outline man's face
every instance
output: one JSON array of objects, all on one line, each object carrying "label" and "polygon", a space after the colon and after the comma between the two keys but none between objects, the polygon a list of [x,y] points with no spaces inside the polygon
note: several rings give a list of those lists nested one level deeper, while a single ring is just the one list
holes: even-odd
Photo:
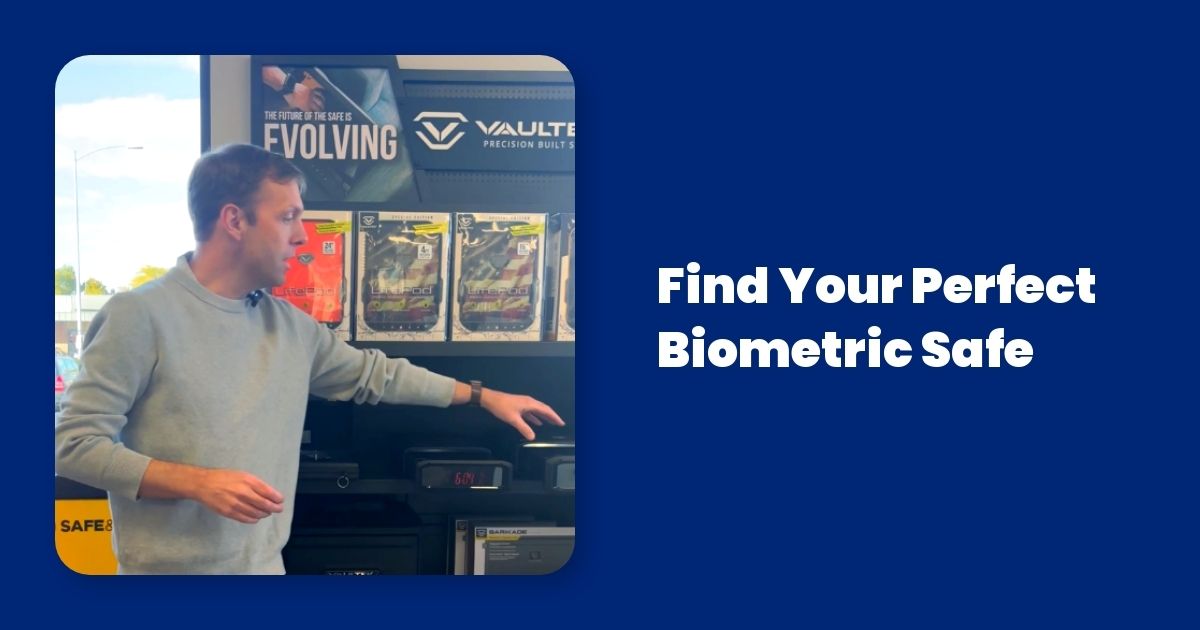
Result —
[{"label": "man's face", "polygon": [[306,242],[306,235],[301,218],[303,206],[297,181],[293,181],[281,184],[266,178],[260,186],[257,199],[255,224],[247,227],[243,242],[247,270],[254,282],[254,287],[274,287],[283,284],[290,259],[294,258],[297,248]]}]

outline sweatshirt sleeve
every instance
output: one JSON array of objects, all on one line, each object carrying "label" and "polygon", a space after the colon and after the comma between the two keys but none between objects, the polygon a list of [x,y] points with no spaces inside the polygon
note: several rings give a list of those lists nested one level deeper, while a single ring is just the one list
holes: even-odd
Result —
[{"label": "sweatshirt sleeve", "polygon": [[64,394],[61,414],[55,428],[56,474],[131,499],[136,501],[142,478],[151,458],[125,447],[120,440],[121,431],[128,421],[127,415],[137,399],[144,393],[157,360],[155,336],[148,314],[132,294],[117,294],[110,299],[89,325],[83,344],[80,373]]},{"label": "sweatshirt sleeve", "polygon": [[448,407],[453,399],[455,380],[412,364],[404,358],[389,358],[377,349],[357,349],[337,338],[332,331],[310,319],[314,344],[314,357],[309,390],[315,396],[332,400],[352,400],[357,403],[388,403]]}]

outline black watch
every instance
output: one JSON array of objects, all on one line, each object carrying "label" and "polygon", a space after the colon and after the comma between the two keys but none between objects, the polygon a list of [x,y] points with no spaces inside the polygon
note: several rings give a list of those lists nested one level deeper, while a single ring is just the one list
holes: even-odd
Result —
[{"label": "black watch", "polygon": [[471,393],[469,404],[473,406],[480,407],[481,405],[482,389],[482,385],[481,381],[475,380],[470,381]]},{"label": "black watch", "polygon": [[282,94],[289,94],[293,93],[296,85],[303,80],[303,75],[301,71],[298,70],[294,70],[286,74],[284,83],[280,92]]}]

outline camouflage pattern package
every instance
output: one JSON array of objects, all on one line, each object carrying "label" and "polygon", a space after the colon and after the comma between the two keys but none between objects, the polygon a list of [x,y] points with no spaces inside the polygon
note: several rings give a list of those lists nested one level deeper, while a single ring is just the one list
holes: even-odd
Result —
[{"label": "camouflage pattern package", "polygon": [[542,316],[546,215],[534,213],[458,213],[456,217],[455,268],[452,339],[456,341],[540,341],[542,334]]},{"label": "camouflage pattern package", "polygon": [[448,265],[451,216],[447,213],[363,212],[358,216],[358,299],[356,340],[395,341],[444,341],[447,335],[446,314]]}]

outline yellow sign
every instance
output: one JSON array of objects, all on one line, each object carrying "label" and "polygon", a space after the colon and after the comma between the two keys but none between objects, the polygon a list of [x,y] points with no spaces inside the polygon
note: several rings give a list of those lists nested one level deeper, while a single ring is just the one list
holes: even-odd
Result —
[{"label": "yellow sign", "polygon": [[316,232],[323,235],[331,234],[346,233],[350,232],[351,228],[351,222],[326,222],[317,224],[315,228]]},{"label": "yellow sign", "polygon": [[449,232],[448,231],[448,223],[426,223],[422,224],[417,224],[413,225],[413,231],[419,235],[429,235]]},{"label": "yellow sign", "polygon": [[55,544],[60,559],[70,569],[83,575],[113,575],[117,573],[117,562],[113,551],[111,535],[112,521],[107,499],[92,499],[80,500],[58,499],[55,503]]},{"label": "yellow sign", "polygon": [[528,224],[524,225],[518,225],[510,227],[510,232],[515,236],[527,236],[540,234],[544,233],[545,228],[544,224]]}]

